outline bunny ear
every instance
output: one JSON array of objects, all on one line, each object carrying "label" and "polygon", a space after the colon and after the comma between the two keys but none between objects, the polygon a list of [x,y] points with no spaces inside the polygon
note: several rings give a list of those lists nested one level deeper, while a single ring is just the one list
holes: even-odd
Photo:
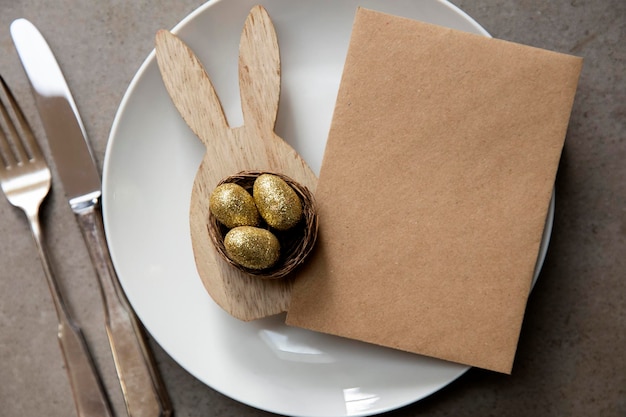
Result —
[{"label": "bunny ear", "polygon": [[221,104],[208,75],[194,52],[180,39],[166,30],[160,30],[156,36],[156,55],[159,68],[166,88],[174,104],[185,121],[192,130],[206,145],[216,137],[222,137],[228,126]]},{"label": "bunny ear", "polygon": [[239,53],[239,79],[244,126],[256,126],[261,129],[273,131],[277,115],[280,90],[280,58],[277,37],[271,20],[265,9],[261,6],[255,6],[250,12],[246,20],[241,37]]}]

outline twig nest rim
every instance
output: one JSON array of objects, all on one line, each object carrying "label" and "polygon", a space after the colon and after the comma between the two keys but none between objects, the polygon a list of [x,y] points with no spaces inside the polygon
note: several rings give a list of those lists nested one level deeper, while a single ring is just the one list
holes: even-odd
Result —
[{"label": "twig nest rim", "polygon": [[282,174],[265,171],[243,171],[223,179],[215,187],[228,183],[234,183],[241,186],[252,194],[254,182],[261,174],[268,174],[275,175],[287,183],[295,192],[299,198],[302,206],[302,217],[299,223],[292,228],[286,231],[277,230],[265,224],[258,225],[267,229],[276,235],[281,245],[280,259],[271,267],[263,270],[257,270],[244,267],[229,258],[224,245],[224,239],[229,229],[218,221],[216,217],[209,211],[208,233],[214,246],[221,258],[233,267],[262,279],[275,279],[284,278],[301,265],[313,249],[317,238],[318,224],[316,205],[313,194],[309,190],[292,179]]}]

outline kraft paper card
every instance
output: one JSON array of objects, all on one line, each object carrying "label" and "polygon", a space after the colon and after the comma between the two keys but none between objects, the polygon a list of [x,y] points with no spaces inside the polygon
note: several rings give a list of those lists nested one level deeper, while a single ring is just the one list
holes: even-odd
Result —
[{"label": "kraft paper card", "polygon": [[287,324],[510,374],[517,344],[582,62],[580,58],[463,32],[359,8],[357,12],[316,193],[320,225],[317,249],[296,279]]}]

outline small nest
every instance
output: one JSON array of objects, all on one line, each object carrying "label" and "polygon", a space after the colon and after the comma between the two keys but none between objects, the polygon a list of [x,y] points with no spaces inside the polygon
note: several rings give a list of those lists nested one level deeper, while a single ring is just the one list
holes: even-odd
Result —
[{"label": "small nest", "polygon": [[250,269],[237,264],[228,257],[224,245],[224,238],[229,229],[223,225],[209,212],[208,233],[218,253],[227,263],[244,272],[265,279],[278,279],[286,276],[303,263],[305,259],[310,253],[316,242],[318,226],[317,215],[314,198],[311,192],[306,188],[285,175],[270,172],[250,171],[244,171],[235,175],[224,178],[216,186],[226,183],[234,183],[240,185],[252,195],[253,184],[257,177],[265,173],[275,175],[284,180],[296,193],[301,200],[303,212],[301,220],[297,225],[286,231],[280,231],[270,227],[261,219],[261,223],[258,227],[271,231],[279,240],[281,247],[280,257],[274,266],[263,270]]}]

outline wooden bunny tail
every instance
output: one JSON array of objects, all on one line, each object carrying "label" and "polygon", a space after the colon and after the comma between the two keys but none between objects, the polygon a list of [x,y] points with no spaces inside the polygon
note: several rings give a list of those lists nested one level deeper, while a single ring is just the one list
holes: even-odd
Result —
[{"label": "wooden bunny tail", "polygon": [[[189,47],[178,37],[166,30],[159,30],[156,36],[156,53],[157,61],[165,86],[177,109],[187,124],[193,131],[206,145],[215,140],[214,138],[223,136],[225,131],[229,130],[228,124],[218,97],[208,75],[199,59]],[[195,94],[188,94],[191,90]]]},{"label": "wooden bunny tail", "polygon": [[245,22],[240,41],[239,58],[239,79],[244,125],[249,127],[256,126],[259,131],[266,132],[273,131],[276,120],[280,91],[280,58],[277,38],[273,24],[266,10],[261,6],[255,6],[250,12]]}]

